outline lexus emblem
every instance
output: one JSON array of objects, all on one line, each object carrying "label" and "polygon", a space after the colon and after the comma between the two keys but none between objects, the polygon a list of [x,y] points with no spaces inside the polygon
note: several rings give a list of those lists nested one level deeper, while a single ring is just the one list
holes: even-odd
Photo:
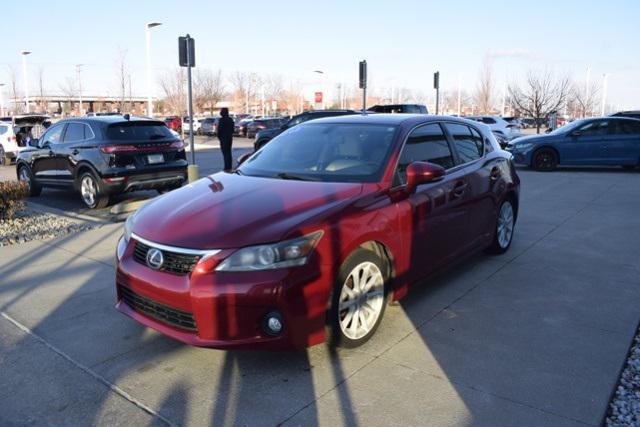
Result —
[{"label": "lexus emblem", "polygon": [[146,262],[149,267],[153,269],[157,270],[161,268],[164,262],[164,258],[163,253],[159,250],[155,248],[151,248],[147,253],[146,258]]}]

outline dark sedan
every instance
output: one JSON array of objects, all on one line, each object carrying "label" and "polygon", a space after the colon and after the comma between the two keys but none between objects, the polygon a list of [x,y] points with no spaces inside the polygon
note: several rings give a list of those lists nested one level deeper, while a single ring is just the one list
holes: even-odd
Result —
[{"label": "dark sedan", "polygon": [[276,117],[274,118],[267,118],[257,119],[247,124],[247,129],[246,134],[247,138],[254,138],[259,132],[267,129],[271,129],[278,128],[282,125],[283,121],[281,118]]},{"label": "dark sedan", "polygon": [[640,120],[628,118],[610,117],[577,120],[545,135],[526,136],[513,140],[506,149],[514,154],[514,162],[526,165],[538,170],[552,170],[561,165],[617,165],[632,169],[640,164]]},{"label": "dark sedan", "polygon": [[187,164],[183,142],[179,139],[160,121],[130,117],[126,115],[70,119],[61,121],[50,127],[41,138],[32,140],[29,147],[19,153],[16,165],[18,179],[28,184],[31,196],[38,196],[44,186],[71,188],[80,192],[83,202],[90,208],[101,208],[108,204],[110,195],[142,189],[155,189],[161,192],[180,187],[186,179]]}]

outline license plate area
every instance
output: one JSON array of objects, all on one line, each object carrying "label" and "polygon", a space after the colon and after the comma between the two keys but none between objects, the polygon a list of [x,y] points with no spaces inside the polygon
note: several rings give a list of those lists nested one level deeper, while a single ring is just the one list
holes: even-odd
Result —
[{"label": "license plate area", "polygon": [[156,164],[163,163],[164,161],[164,155],[162,154],[148,154],[147,157],[148,164]]}]

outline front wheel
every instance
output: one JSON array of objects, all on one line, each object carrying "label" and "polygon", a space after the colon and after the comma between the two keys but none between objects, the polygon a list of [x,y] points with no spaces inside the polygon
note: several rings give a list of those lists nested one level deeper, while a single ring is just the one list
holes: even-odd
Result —
[{"label": "front wheel", "polygon": [[515,223],[515,211],[512,202],[509,200],[505,200],[501,205],[498,214],[492,245],[488,248],[488,252],[496,254],[501,254],[506,252],[509,248],[512,241]]},{"label": "front wheel", "polygon": [[331,308],[329,312],[330,326],[330,345],[352,348],[359,346],[369,340],[378,327],[382,319],[386,305],[388,272],[383,261],[373,252],[359,248],[345,262],[342,266],[332,292]]},{"label": "front wheel", "polygon": [[109,196],[101,194],[98,182],[94,175],[90,172],[84,172],[80,179],[80,191],[81,197],[86,206],[91,209],[98,209],[106,207],[109,202]]},{"label": "front wheel", "polygon": [[554,149],[546,148],[541,148],[534,152],[532,159],[532,166],[535,170],[542,171],[550,171],[555,170],[558,164],[558,157]]},{"label": "front wheel", "polygon": [[27,166],[23,165],[19,167],[18,173],[19,181],[24,183],[28,186],[29,196],[34,197],[41,195],[42,188],[35,180],[30,170]]}]

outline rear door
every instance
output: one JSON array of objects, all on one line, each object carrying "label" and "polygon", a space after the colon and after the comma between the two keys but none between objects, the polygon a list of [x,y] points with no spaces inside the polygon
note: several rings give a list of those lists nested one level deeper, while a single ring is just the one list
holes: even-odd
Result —
[{"label": "rear door", "polygon": [[636,165],[640,163],[640,120],[615,119],[611,119],[607,139],[608,150],[612,163],[622,165]]},{"label": "rear door", "polygon": [[410,212],[402,217],[410,222],[411,235],[407,236],[404,245],[409,256],[413,281],[436,270],[458,254],[466,238],[467,211],[464,172],[460,170],[454,171],[456,164],[451,147],[439,123],[431,123],[420,126],[411,132],[402,150],[396,170],[394,187],[399,187],[406,184],[406,168],[413,162],[418,161],[436,163],[449,171],[441,181],[421,185],[406,199],[400,203],[401,211]]},{"label": "rear door", "polygon": [[75,169],[74,165],[77,164],[77,157],[82,155],[83,151],[89,149],[85,143],[94,139],[95,135],[91,129],[87,124],[78,122],[72,122],[67,125],[62,142],[55,147],[54,151],[56,158],[56,167],[58,171],[58,176],[60,180],[72,185],[73,179],[73,174]]}]

